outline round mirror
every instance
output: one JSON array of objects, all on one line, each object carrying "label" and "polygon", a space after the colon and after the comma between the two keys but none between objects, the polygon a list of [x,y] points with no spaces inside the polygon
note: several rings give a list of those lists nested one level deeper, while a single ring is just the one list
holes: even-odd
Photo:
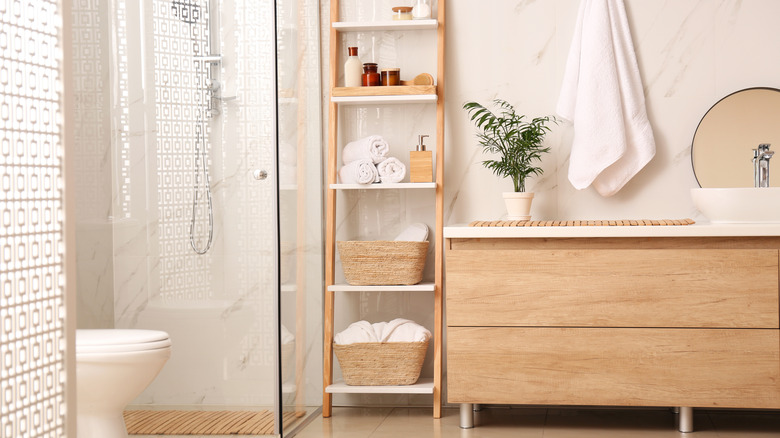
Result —
[{"label": "round mirror", "polygon": [[[732,93],[719,101],[704,115],[695,133],[692,146],[692,163],[695,176],[700,186],[706,188],[754,187],[753,162],[753,150],[763,143],[771,144],[771,150],[780,150],[780,90],[771,88],[751,88]],[[780,186],[780,162],[772,166],[773,159],[769,166],[778,168],[775,172],[770,172],[770,183],[772,187]]]}]

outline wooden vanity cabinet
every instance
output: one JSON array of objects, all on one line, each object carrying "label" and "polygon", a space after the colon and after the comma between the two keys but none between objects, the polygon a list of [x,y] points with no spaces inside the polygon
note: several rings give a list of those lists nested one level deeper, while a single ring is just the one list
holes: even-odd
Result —
[{"label": "wooden vanity cabinet", "polygon": [[664,237],[660,238],[447,238],[446,246],[447,393],[449,403],[658,406],[757,408],[780,408],[780,334],[778,284],[780,237]]}]

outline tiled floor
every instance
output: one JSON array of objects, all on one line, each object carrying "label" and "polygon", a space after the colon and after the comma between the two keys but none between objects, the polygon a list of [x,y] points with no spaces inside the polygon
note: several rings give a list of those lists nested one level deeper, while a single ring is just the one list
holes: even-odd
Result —
[{"label": "tiled floor", "polygon": [[595,409],[571,408],[563,409],[490,407],[478,413],[476,429],[459,429],[459,413],[457,409],[446,409],[442,420],[432,420],[430,408],[334,408],[333,415],[329,420],[318,417],[298,434],[295,438],[447,438],[451,437],[466,438],[652,438],[684,437],[693,438],[780,438],[780,412],[754,411],[712,411],[696,410],[694,416],[695,433],[683,434],[677,431],[675,415],[668,409]]}]

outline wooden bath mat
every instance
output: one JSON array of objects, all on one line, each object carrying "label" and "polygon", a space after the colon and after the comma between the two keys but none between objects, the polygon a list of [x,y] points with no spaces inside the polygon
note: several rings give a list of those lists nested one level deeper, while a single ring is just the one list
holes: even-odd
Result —
[{"label": "wooden bath mat", "polygon": [[[274,435],[274,416],[272,412],[267,410],[257,411],[211,411],[155,410],[131,410],[123,412],[128,434],[133,435]],[[291,424],[294,420],[303,416],[305,412],[283,412],[283,427]]]},{"label": "wooden bath mat", "polygon": [[690,225],[696,222],[691,219],[679,219],[673,220],[665,219],[663,220],[593,220],[589,221],[585,220],[565,221],[509,221],[505,220],[487,221],[474,221],[469,224],[470,227],[542,227],[587,226],[675,226]]}]

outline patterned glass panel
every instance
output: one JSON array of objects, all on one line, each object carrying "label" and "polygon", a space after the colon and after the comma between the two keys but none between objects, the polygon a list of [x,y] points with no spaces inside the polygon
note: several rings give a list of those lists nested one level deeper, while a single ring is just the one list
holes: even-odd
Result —
[{"label": "patterned glass panel", "polygon": [[64,306],[62,169],[60,48],[58,44],[61,20],[58,1],[36,0],[8,0],[0,2],[0,168],[0,351],[0,434],[1,438],[42,437],[65,437],[65,385],[66,381]]}]

